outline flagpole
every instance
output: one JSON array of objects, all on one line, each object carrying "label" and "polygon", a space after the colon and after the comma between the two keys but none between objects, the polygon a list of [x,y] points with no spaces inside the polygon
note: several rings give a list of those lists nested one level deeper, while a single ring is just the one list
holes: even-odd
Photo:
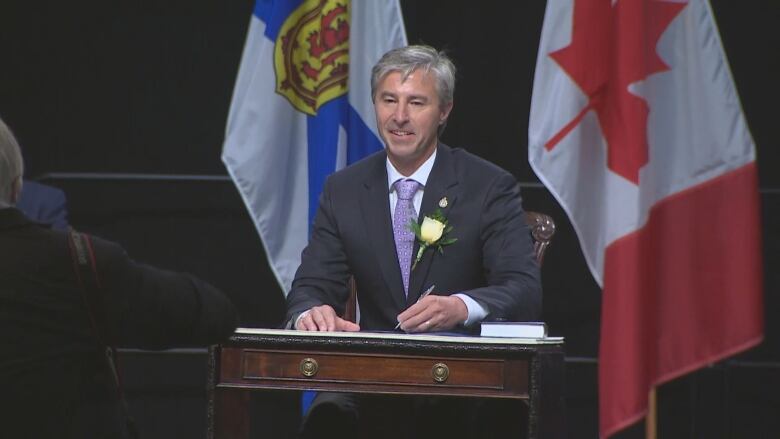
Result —
[{"label": "flagpole", "polygon": [[652,387],[649,392],[648,401],[648,413],[646,419],[645,425],[646,429],[646,439],[657,439],[657,408],[656,387]]}]

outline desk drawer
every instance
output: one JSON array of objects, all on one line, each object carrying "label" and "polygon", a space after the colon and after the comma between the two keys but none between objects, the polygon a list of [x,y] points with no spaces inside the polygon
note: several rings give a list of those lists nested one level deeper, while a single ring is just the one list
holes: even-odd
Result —
[{"label": "desk drawer", "polygon": [[301,352],[295,351],[238,349],[224,348],[222,352],[222,369],[220,375],[220,386],[312,389],[363,392],[468,395],[495,396],[521,398],[528,398],[528,360],[520,360],[434,357],[328,352]]}]

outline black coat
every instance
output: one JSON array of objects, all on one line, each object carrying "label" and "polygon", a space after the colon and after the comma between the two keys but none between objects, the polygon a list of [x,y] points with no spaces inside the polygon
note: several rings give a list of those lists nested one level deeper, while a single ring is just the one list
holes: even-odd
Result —
[{"label": "black coat", "polygon": [[[121,426],[116,421],[117,410],[115,388],[92,329],[82,290],[77,282],[66,233],[49,229],[32,222],[15,208],[0,209],[0,433],[14,432],[13,437],[118,437]],[[189,275],[166,271],[132,261],[118,244],[92,237],[98,275],[102,289],[105,324],[101,331],[108,342],[120,347],[156,349],[217,343],[231,334],[237,323],[237,313],[228,298],[215,288]]]}]

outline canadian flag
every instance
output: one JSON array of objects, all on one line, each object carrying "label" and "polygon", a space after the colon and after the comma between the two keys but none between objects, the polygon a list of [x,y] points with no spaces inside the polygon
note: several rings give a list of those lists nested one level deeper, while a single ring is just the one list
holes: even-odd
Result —
[{"label": "canadian flag", "polygon": [[603,289],[599,363],[600,437],[607,437],[641,419],[647,412],[648,391],[654,386],[758,344],[763,337],[761,238],[754,144],[745,121],[709,3],[705,0],[548,0],[536,69],[529,130],[529,160],[535,172],[564,208],[577,233],[590,270]]}]

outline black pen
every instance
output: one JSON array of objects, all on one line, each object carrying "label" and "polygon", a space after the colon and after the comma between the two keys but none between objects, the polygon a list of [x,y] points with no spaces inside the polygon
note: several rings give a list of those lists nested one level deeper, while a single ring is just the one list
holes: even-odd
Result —
[{"label": "black pen", "polygon": [[[436,284],[432,285],[426,290],[422,293],[416,301],[415,304],[431,293],[434,289],[435,285]],[[394,329],[395,330],[399,329],[401,324],[400,322],[399,322]]]}]

